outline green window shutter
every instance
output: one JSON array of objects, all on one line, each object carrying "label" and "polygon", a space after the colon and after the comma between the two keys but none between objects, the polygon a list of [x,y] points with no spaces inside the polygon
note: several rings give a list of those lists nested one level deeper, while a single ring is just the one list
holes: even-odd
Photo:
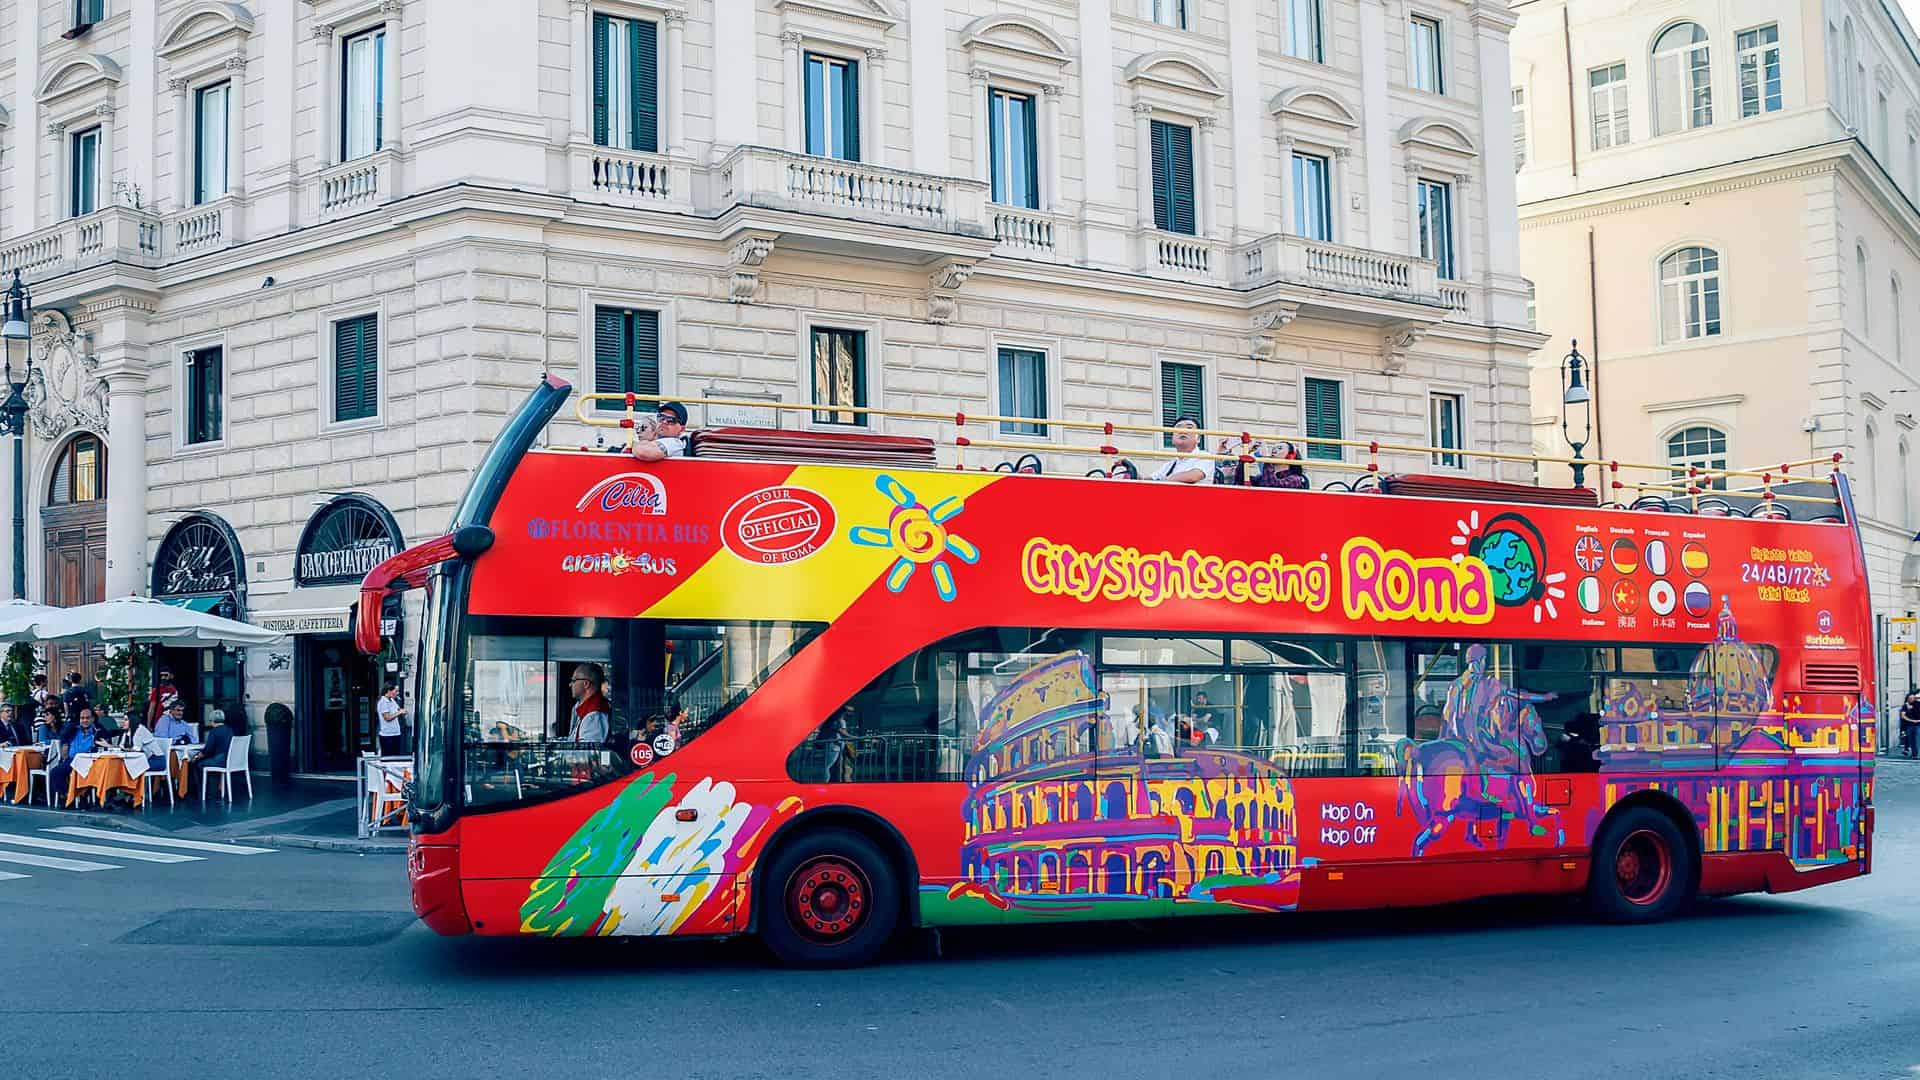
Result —
[{"label": "green window shutter", "polygon": [[843,111],[844,123],[844,160],[860,161],[860,138],[859,67],[858,63],[848,62],[845,67]]},{"label": "green window shutter", "polygon": [[608,59],[610,26],[606,15],[597,13],[593,16],[592,33],[592,80],[593,140],[596,145],[607,145],[609,141],[608,116],[609,99],[608,86]]},{"label": "green window shutter", "polygon": [[658,152],[658,74],[657,25],[649,21],[632,20],[629,24],[630,32],[632,125],[632,145],[635,149],[648,152]]},{"label": "green window shutter", "polygon": [[635,311],[629,313],[628,339],[630,343],[629,368],[632,390],[638,394],[657,399],[660,393],[660,340],[659,313],[655,311]]},{"label": "green window shutter", "polygon": [[[1196,365],[1168,362],[1162,364],[1162,426],[1170,427],[1183,416],[1193,418],[1202,429],[1207,426],[1202,395],[1202,369]],[[1166,435],[1162,440],[1170,445],[1171,437]]]},{"label": "green window shutter", "polygon": [[1151,177],[1154,223],[1156,229],[1167,230],[1171,228],[1171,196],[1168,139],[1169,126],[1155,120],[1150,126],[1151,137],[1150,156],[1152,171]]},{"label": "green window shutter", "polygon": [[[627,381],[629,345],[625,312],[621,309],[596,306],[594,324],[594,371],[593,392],[598,393],[624,393],[632,388]],[[623,411],[623,402],[603,401],[596,402],[598,410]]]},{"label": "green window shutter", "polygon": [[[1308,378],[1305,382],[1304,416],[1306,433],[1309,437],[1335,439],[1342,438],[1341,384],[1335,380]],[[1311,443],[1305,450],[1305,456],[1312,459],[1329,460],[1341,460],[1344,456],[1342,447]]]},{"label": "green window shutter", "polygon": [[1168,169],[1170,180],[1170,231],[1192,235],[1196,232],[1194,170],[1191,129],[1183,126],[1169,126],[1167,143],[1169,160]]},{"label": "green window shutter", "polygon": [[377,330],[373,314],[340,321],[335,324],[334,418],[336,422],[364,419],[377,415]]}]

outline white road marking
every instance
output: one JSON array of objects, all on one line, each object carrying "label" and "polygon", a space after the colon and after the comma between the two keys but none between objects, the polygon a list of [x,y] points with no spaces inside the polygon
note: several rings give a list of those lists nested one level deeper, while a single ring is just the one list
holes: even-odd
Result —
[{"label": "white road marking", "polygon": [[75,826],[49,828],[43,831],[94,839],[99,839],[173,849],[215,852],[223,854],[250,855],[273,853],[276,849],[203,841],[186,840]]},{"label": "white road marking", "polygon": [[30,875],[21,874],[6,872],[0,872],[0,881],[26,879],[30,877]]},{"label": "white road marking", "polygon": [[80,872],[120,869],[119,865],[79,860],[64,859],[23,853],[0,851],[0,863],[5,863],[34,866]]},{"label": "white road marking", "polygon": [[108,847],[6,833],[0,833],[0,844],[10,845],[88,855],[93,855],[155,863],[174,863],[201,861],[201,857],[164,852]]}]

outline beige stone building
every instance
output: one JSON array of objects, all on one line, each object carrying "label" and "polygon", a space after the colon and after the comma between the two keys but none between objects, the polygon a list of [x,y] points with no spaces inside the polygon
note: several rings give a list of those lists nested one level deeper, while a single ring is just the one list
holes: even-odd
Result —
[{"label": "beige stone building", "polygon": [[[1154,422],[1192,412],[1209,425],[1502,450],[1526,448],[1528,332],[1514,221],[1506,6],[1484,0],[1035,0],[36,0],[0,0],[0,270],[21,272],[34,293],[36,371],[26,474],[28,596],[58,602],[148,592],[290,630],[288,647],[169,656],[194,703],[293,704],[298,768],[330,773],[369,742],[370,694],[406,664],[404,648],[378,666],[354,660],[343,632],[356,576],[387,550],[433,536],[502,417],[545,370],[590,389],[1023,415],[998,437],[1029,442],[1056,468],[1087,469],[1053,418]],[[417,613],[395,611],[400,639],[410,641]],[[940,432],[876,419],[875,430]],[[1388,465],[1433,469],[1419,454]]]},{"label": "beige stone building", "polygon": [[[1643,2],[1531,0],[1514,6],[1513,91],[1523,267],[1537,289],[1534,320],[1550,341],[1533,358],[1534,445],[1562,454],[1560,364],[1573,338],[1593,364],[1598,434],[1588,456],[1659,464],[1752,466],[1843,452],[1865,520],[1875,612],[1882,618],[1912,613],[1920,594],[1911,558],[1918,508],[1913,462],[1920,397],[1920,58],[1913,29],[1893,3]],[[1882,654],[1883,701],[1896,701],[1913,679],[1908,660]]]}]

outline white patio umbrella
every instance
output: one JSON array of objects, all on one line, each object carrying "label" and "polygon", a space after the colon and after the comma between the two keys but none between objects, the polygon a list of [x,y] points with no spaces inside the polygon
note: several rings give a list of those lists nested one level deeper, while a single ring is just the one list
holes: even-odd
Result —
[{"label": "white patio umbrella", "polygon": [[41,642],[96,642],[120,644],[153,643],[190,646],[226,645],[241,646],[272,645],[286,640],[282,633],[169,604],[146,597],[124,597],[81,606],[49,609],[49,613],[33,620],[20,639]]},{"label": "white patio umbrella", "polygon": [[13,599],[0,605],[0,644],[32,639],[31,628],[33,622],[40,618],[58,611],[60,609],[20,599]]}]

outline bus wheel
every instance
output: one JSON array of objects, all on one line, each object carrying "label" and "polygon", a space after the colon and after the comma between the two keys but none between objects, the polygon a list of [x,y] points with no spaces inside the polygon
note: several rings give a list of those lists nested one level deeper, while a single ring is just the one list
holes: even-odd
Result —
[{"label": "bus wheel", "polygon": [[1608,921],[1624,923],[1653,922],[1673,916],[1694,897],[1697,887],[1697,868],[1685,837],[1669,817],[1651,808],[1637,807],[1626,810],[1608,822],[1595,842],[1588,890],[1589,900],[1597,914]]},{"label": "bus wheel", "polygon": [[897,883],[887,857],[865,836],[843,829],[823,829],[803,834],[780,848],[763,877],[758,876],[764,888],[760,924],[761,937],[778,959],[792,966],[821,967],[852,966],[868,962],[890,939],[898,922],[900,900]]}]

